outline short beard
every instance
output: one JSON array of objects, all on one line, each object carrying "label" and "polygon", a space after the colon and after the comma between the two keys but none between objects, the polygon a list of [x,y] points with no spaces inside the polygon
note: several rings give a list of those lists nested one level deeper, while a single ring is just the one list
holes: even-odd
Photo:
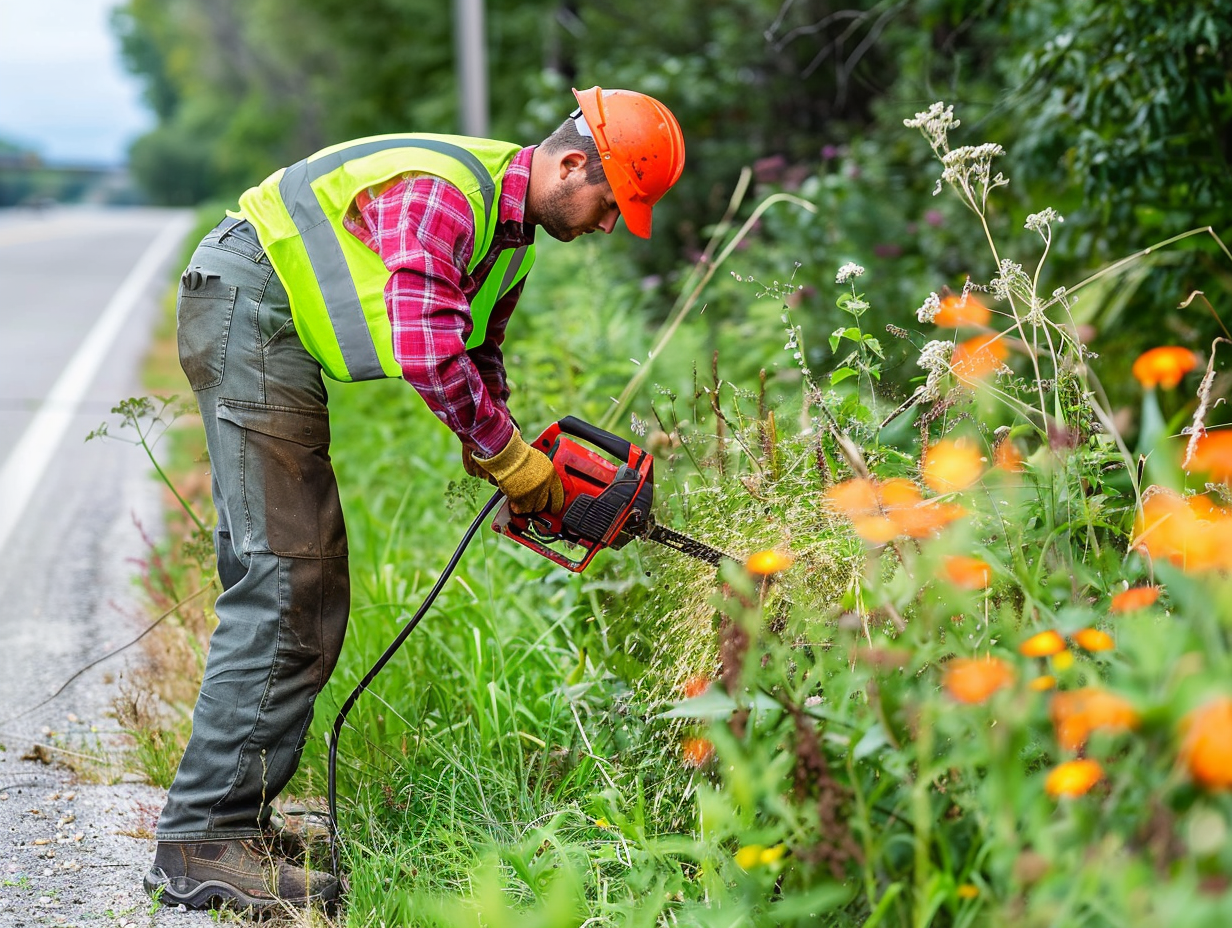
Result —
[{"label": "short beard", "polygon": [[576,207],[572,199],[572,192],[570,188],[557,187],[552,190],[547,200],[542,205],[538,219],[538,225],[549,235],[561,241],[571,241],[579,235],[576,225]]}]

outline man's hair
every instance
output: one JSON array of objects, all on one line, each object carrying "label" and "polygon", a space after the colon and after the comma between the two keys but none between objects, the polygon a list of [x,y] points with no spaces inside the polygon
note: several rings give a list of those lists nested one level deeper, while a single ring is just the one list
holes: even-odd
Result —
[{"label": "man's hair", "polygon": [[578,130],[573,117],[569,117],[538,146],[547,154],[554,154],[573,149],[582,150],[586,155],[585,174],[587,183],[593,185],[606,181],[601,159],[594,138],[590,136],[582,135]]}]

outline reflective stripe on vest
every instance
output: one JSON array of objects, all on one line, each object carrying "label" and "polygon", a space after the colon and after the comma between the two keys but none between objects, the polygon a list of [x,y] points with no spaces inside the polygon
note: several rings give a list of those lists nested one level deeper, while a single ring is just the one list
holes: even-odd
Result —
[{"label": "reflective stripe on vest", "polygon": [[472,274],[486,258],[490,267],[479,290],[469,300],[472,324],[467,349],[483,343],[494,304],[521,280],[534,262],[534,248],[504,249],[492,260],[490,252],[497,222],[496,212],[504,172],[521,147],[502,142],[453,136],[397,135],[364,139],[327,149],[275,174],[240,197],[240,215],[253,224],[273,266],[286,286],[299,339],[332,379],[346,381],[402,376],[394,351],[392,329],[384,297],[390,273],[379,256],[345,228],[344,219],[357,194],[406,175],[434,175],[458,188],[468,202],[475,235],[465,273]]},{"label": "reflective stripe on vest", "polygon": [[485,167],[472,153],[459,146],[437,140],[379,139],[357,144],[311,161],[302,160],[285,171],[279,183],[279,191],[290,215],[301,236],[329,314],[351,380],[365,380],[385,377],[354,281],[333,229],[311,186],[312,182],[339,168],[347,161],[392,148],[422,148],[448,155],[465,165],[476,177],[484,202],[484,232],[489,228],[496,185]]}]

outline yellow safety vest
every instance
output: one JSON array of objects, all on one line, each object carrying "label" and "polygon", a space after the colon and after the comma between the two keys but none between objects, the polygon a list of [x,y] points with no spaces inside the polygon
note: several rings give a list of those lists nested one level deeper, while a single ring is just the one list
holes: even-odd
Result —
[{"label": "yellow safety vest", "polygon": [[[272,264],[286,288],[299,339],[331,378],[345,382],[402,376],[394,357],[391,325],[383,294],[390,275],[380,257],[344,227],[342,219],[359,192],[409,172],[435,175],[454,185],[466,196],[474,216],[475,243],[467,270],[470,274],[489,251],[494,236],[503,174],[521,147],[498,141],[442,135],[400,134],[365,138],[327,148],[273,175],[241,195],[238,215],[252,223]],[[465,346],[470,349],[483,343],[492,309],[527,273],[534,261],[534,245],[503,250],[471,302],[472,330]]]}]

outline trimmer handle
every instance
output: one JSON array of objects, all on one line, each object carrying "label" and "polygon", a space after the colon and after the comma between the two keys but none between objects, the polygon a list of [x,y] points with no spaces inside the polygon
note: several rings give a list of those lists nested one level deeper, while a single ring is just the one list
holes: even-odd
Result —
[{"label": "trimmer handle", "polygon": [[582,439],[617,458],[621,463],[630,463],[632,446],[630,442],[581,419],[571,416],[566,416],[557,423],[560,431]]}]

